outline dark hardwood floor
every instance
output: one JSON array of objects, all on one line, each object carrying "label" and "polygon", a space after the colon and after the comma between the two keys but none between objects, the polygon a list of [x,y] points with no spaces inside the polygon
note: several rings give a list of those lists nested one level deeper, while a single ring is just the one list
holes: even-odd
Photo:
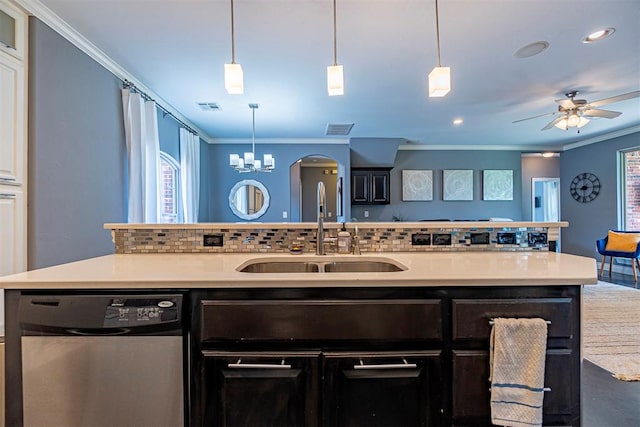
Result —
[{"label": "dark hardwood floor", "polygon": [[[613,378],[609,372],[585,360],[583,364],[582,383],[583,427],[640,427],[640,382],[625,382]],[[601,280],[634,288],[639,288],[632,275],[613,273],[610,279],[606,270]]]}]

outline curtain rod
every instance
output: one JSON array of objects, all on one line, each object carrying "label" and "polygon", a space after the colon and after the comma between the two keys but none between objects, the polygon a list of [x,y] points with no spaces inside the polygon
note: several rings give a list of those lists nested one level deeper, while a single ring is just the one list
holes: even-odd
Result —
[{"label": "curtain rod", "polygon": [[[159,104],[157,102],[155,106],[163,112],[163,118],[167,115],[171,116],[178,124],[193,134],[197,135],[200,138],[199,134],[189,126],[187,125],[181,120],[174,115],[169,111]],[[135,84],[125,79],[123,82],[123,89],[128,89],[139,94],[145,101],[151,101],[155,102],[155,100],[135,86]]]}]

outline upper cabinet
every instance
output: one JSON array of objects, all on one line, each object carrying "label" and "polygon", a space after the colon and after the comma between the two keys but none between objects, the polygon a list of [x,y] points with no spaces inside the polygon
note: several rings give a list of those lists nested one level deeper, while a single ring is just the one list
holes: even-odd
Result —
[{"label": "upper cabinet", "polygon": [[367,205],[390,204],[390,172],[391,168],[352,168],[351,173],[351,201],[353,205]]},{"label": "upper cabinet", "polygon": [[27,15],[7,0],[0,0],[0,253],[3,257],[0,261],[0,276],[24,271],[27,267],[27,134]]},{"label": "upper cabinet", "polygon": [[25,74],[24,65],[14,58],[0,52],[0,184],[23,184],[25,176],[25,152],[26,140],[25,136],[26,122],[25,99]]},{"label": "upper cabinet", "polygon": [[22,61],[26,61],[27,29],[27,15],[21,10],[6,0],[0,0],[0,51],[4,52]]}]

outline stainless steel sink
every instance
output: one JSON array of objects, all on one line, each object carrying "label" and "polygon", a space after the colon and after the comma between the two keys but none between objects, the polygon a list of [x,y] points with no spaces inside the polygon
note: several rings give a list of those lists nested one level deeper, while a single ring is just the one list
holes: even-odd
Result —
[{"label": "stainless steel sink", "polygon": [[389,262],[381,261],[335,261],[335,262],[324,263],[324,272],[392,272],[403,271],[403,269],[397,265]]},{"label": "stainless steel sink", "polygon": [[349,260],[321,259],[306,260],[286,261],[264,260],[265,259],[250,260],[246,265],[240,266],[237,271],[247,273],[339,273],[343,272],[350,273],[387,272],[396,272],[405,270],[407,268],[390,260],[383,260],[379,259],[373,260],[367,260],[353,259]]},{"label": "stainless steel sink", "polygon": [[256,262],[247,265],[239,270],[240,272],[255,273],[296,273],[315,272],[319,272],[319,266],[317,263],[307,262]]}]

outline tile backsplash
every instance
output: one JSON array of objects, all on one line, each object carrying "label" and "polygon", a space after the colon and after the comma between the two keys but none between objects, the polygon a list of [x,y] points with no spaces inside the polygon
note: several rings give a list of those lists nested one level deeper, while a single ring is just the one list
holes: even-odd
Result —
[{"label": "tile backsplash", "polygon": [[[301,246],[306,253],[314,253],[316,248],[316,229],[295,227],[288,228],[284,225],[273,226],[265,224],[264,228],[221,227],[185,228],[163,228],[159,224],[158,228],[113,228],[112,232],[116,254],[154,253],[288,253],[293,245]],[[557,230],[544,227],[476,227],[472,228],[446,227],[403,227],[400,222],[398,226],[369,228],[358,225],[360,252],[425,252],[450,251],[549,251],[549,242],[556,240]],[[335,237],[338,229],[328,229],[324,237]],[[328,253],[333,251],[332,245],[324,244]],[[354,227],[347,227],[353,236]]]}]

